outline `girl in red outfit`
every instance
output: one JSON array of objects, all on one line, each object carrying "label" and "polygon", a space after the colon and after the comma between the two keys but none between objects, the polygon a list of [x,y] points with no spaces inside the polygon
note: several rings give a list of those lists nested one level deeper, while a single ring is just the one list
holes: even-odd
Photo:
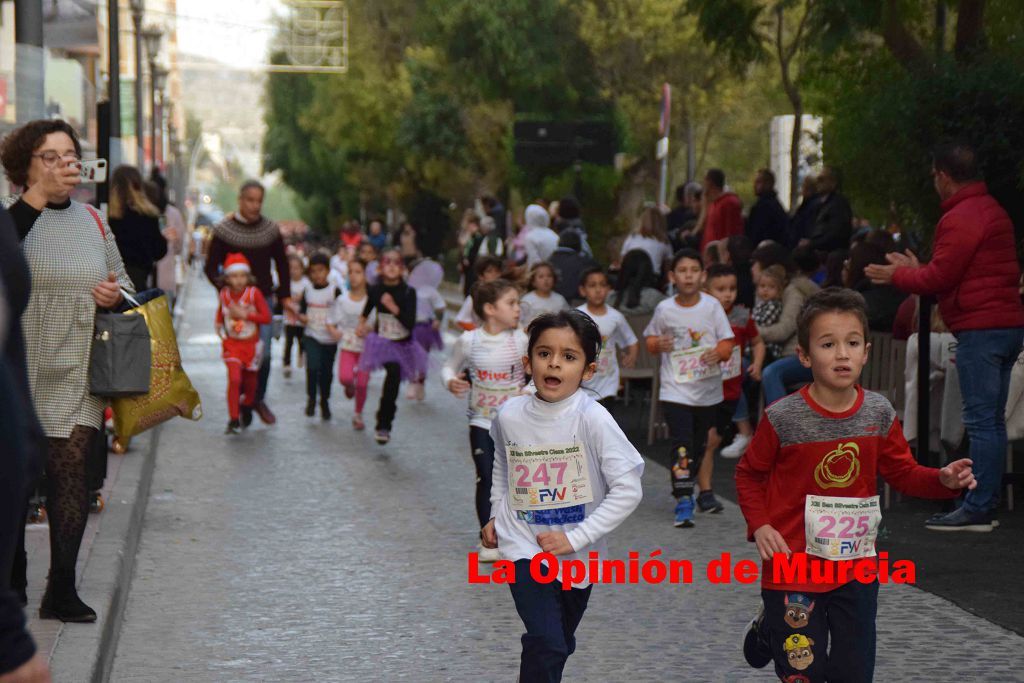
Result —
[{"label": "girl in red outfit", "polygon": [[[220,291],[216,322],[222,342],[222,355],[228,371],[228,385],[227,396],[230,419],[225,434],[238,434],[240,426],[247,427],[251,422],[256,393],[260,353],[259,325],[271,323],[271,312],[262,293],[255,287],[249,263],[240,252],[227,255],[223,269],[225,285]],[[242,394],[245,398],[244,403],[240,406]]]}]

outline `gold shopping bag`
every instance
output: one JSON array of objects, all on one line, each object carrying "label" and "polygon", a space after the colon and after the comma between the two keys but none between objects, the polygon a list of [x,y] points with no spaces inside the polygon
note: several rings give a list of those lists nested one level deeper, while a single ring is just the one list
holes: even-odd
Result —
[{"label": "gold shopping bag", "polygon": [[126,443],[129,438],[177,416],[197,420],[202,417],[201,399],[183,369],[171,315],[166,296],[161,295],[128,312],[144,316],[150,333],[152,353],[150,388],[148,394],[112,399],[111,404],[113,410],[115,434],[120,441]]}]

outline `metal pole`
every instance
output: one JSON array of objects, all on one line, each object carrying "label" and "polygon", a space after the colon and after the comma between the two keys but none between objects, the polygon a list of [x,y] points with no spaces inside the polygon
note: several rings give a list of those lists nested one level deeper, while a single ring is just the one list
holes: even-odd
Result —
[{"label": "metal pole", "polygon": [[143,86],[142,82],[143,70],[142,21],[143,16],[141,2],[137,8],[133,7],[134,42],[135,54],[135,81],[134,85],[135,105],[135,131],[137,146],[137,166],[142,173],[145,163],[144,138]]},{"label": "metal pole", "polygon": [[[120,86],[119,17],[119,0],[108,0],[108,59],[107,100],[98,106],[98,114],[102,119],[98,126],[99,135],[98,144],[99,157],[108,159],[108,167],[111,171],[121,163]],[[96,189],[96,204],[102,208],[109,200],[109,183],[99,183]]]},{"label": "metal pole", "polygon": [[157,151],[157,115],[156,92],[156,64],[155,59],[149,62],[150,108],[150,151],[151,167],[156,169]]},{"label": "metal pole", "polygon": [[931,297],[921,296],[919,300],[918,341],[918,366],[917,370],[918,378],[917,423],[918,430],[916,459],[925,466],[931,462],[930,443],[930,341],[931,313],[933,302]]},{"label": "metal pole", "polygon": [[42,0],[15,0],[15,11],[16,75],[15,81],[16,93],[15,103],[18,123],[41,118],[45,115],[45,71],[43,53],[43,19]]}]

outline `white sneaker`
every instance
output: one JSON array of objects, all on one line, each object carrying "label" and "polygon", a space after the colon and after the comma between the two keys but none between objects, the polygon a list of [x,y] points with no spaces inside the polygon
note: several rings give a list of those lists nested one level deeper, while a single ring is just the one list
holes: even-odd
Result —
[{"label": "white sneaker", "polygon": [[750,436],[739,434],[737,434],[734,439],[732,444],[721,451],[721,455],[726,458],[733,459],[741,457],[744,453],[751,440]]},{"label": "white sneaker", "polygon": [[492,549],[490,548],[486,548],[481,544],[478,549],[478,558],[480,562],[487,563],[492,563],[500,559],[500,554],[497,548]]}]

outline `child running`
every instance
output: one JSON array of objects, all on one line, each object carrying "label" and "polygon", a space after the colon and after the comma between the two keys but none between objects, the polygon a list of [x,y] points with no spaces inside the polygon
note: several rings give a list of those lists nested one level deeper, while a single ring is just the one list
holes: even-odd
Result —
[{"label": "child running", "polygon": [[357,333],[360,318],[368,300],[365,272],[365,263],[358,259],[354,259],[347,265],[349,291],[341,295],[335,302],[332,315],[328,322],[328,329],[340,350],[338,366],[338,376],[340,384],[344,387],[346,398],[355,398],[355,408],[352,423],[353,428],[358,431],[366,429],[362,414],[366,399],[369,373],[359,367],[359,360],[364,347],[364,338]]},{"label": "child running", "polygon": [[251,424],[256,395],[259,360],[261,356],[259,325],[271,323],[271,312],[261,292],[254,285],[254,280],[248,260],[240,253],[227,254],[223,268],[225,285],[220,291],[216,322],[218,333],[222,340],[222,354],[228,373],[227,399],[229,412],[229,420],[225,434],[238,434],[240,427],[247,427]]},{"label": "child running", "polygon": [[[493,517],[486,523],[482,534],[485,547],[499,548],[502,558],[515,563],[515,582],[510,585],[516,608],[525,626],[519,673],[519,681],[560,681],[567,658],[576,650],[574,634],[586,610],[592,587],[585,583],[564,591],[560,576],[552,583],[540,584],[529,573],[531,559],[541,551],[586,563],[591,553],[607,554],[605,536],[621,524],[638,505],[642,496],[643,459],[608,413],[581,388],[582,382],[593,376],[600,347],[600,332],[593,320],[576,310],[538,316],[530,325],[525,369],[537,385],[536,394],[510,398],[492,420],[491,436],[496,447],[490,500]],[[540,489],[555,489],[557,502],[537,502]]]},{"label": "child running", "polygon": [[306,358],[306,378],[307,400],[305,415],[311,417],[315,414],[318,392],[322,420],[329,420],[331,416],[329,401],[335,357],[337,352],[337,342],[328,328],[335,302],[341,295],[341,290],[329,281],[330,268],[328,255],[317,252],[310,257],[308,270],[310,283],[303,292],[300,302],[300,320],[305,325],[303,342]]},{"label": "child running", "polygon": [[[809,297],[798,317],[798,355],[801,363],[812,371],[813,383],[767,407],[751,444],[736,469],[737,495],[748,526],[748,540],[754,541],[764,562],[762,577],[762,608],[746,632],[743,650],[749,665],[761,669],[774,659],[776,673],[783,681],[872,681],[875,659],[878,580],[867,583],[840,577],[839,565],[866,564],[873,571],[876,564],[875,542],[881,518],[876,482],[879,475],[905,494],[927,498],[954,498],[962,489],[976,487],[969,459],[959,459],[940,469],[920,466],[912,456],[890,401],[857,385],[868,358],[868,325],[864,298],[854,291],[830,287]],[[808,582],[807,578],[775,576],[771,567],[774,554],[805,554],[810,576],[835,577],[831,582]]]},{"label": "child running", "polygon": [[748,371],[752,380],[760,381],[766,352],[764,343],[748,308],[736,302],[738,291],[738,277],[732,265],[716,264],[707,268],[706,290],[721,303],[726,313],[736,341],[730,359],[722,365],[723,393],[724,399],[717,417],[714,433],[709,437],[705,455],[707,462],[706,468],[702,468],[698,476],[698,485],[702,490],[710,489],[713,470],[713,454],[729,429],[731,423],[736,425],[737,433],[732,444],[721,452],[724,457],[736,458],[741,456],[752,436],[752,431],[747,400],[743,390],[743,360],[748,348],[752,351],[752,359]]},{"label": "child running", "polygon": [[[694,249],[683,248],[672,257],[669,276],[677,295],[658,304],[644,334],[649,352],[661,354],[659,399],[662,404],[672,441],[670,472],[673,494],[677,498],[674,525],[681,528],[694,527],[694,480],[701,468],[709,431],[714,427],[723,394],[720,363],[730,359],[734,344],[734,335],[722,305],[712,296],[701,291],[704,273],[701,257]],[[703,511],[716,511],[720,506],[710,487],[700,492],[697,503]]]},{"label": "child running", "polygon": [[[474,268],[477,278],[474,286],[479,282],[486,282],[493,281],[501,277],[502,267],[501,259],[491,256],[485,256],[477,259]],[[456,316],[456,323],[461,329],[468,331],[479,327],[482,321],[476,316],[471,287],[470,292]]]},{"label": "child running", "polygon": [[544,261],[534,264],[530,269],[528,281],[528,292],[521,298],[521,317],[520,324],[525,329],[534,318],[544,313],[554,313],[565,310],[569,310],[570,306],[564,297],[554,290],[557,283],[557,276],[553,267],[549,262]]},{"label": "child running", "polygon": [[[396,403],[401,381],[412,381],[426,373],[428,358],[422,348],[412,340],[412,330],[415,324],[417,299],[416,292],[403,281],[404,265],[399,249],[392,247],[382,251],[380,258],[379,283],[370,287],[367,300],[356,333],[366,337],[364,349],[359,363],[360,369],[369,372],[384,367],[386,374],[376,418],[375,439],[379,445],[388,443],[397,408]],[[369,315],[376,310],[375,330],[367,334]]]},{"label": "child running", "polygon": [[309,284],[309,280],[305,274],[305,267],[302,257],[296,254],[292,254],[288,257],[291,299],[284,308],[285,322],[285,338],[283,362],[284,374],[286,378],[291,377],[291,361],[293,343],[296,348],[297,363],[300,369],[303,365],[303,357],[302,340],[304,332],[304,327],[299,317],[299,302],[305,289]]},{"label": "child running", "polygon": [[[463,333],[456,341],[450,357],[442,369],[442,382],[451,393],[461,396],[469,392],[468,411],[471,455],[476,469],[476,509],[480,528],[484,528],[491,516],[491,486],[495,446],[490,434],[493,415],[507,399],[520,393],[526,382],[523,361],[527,351],[527,336],[518,327],[520,311],[519,296],[516,286],[504,278],[476,285],[474,291],[474,304],[478,315],[484,322],[480,328]],[[480,561],[493,562],[499,558],[497,551],[480,545]],[[470,382],[462,377],[465,371],[469,372]]]},{"label": "child running", "polygon": [[583,387],[610,412],[612,404],[619,388],[619,363],[616,349],[623,348],[625,352],[622,362],[622,367],[633,368],[639,352],[639,344],[636,336],[623,315],[618,311],[605,304],[611,288],[605,273],[600,267],[593,267],[584,271],[580,279],[579,292],[587,301],[577,308],[592,318],[600,330],[602,344],[593,378],[583,383]]},{"label": "child running", "polygon": [[[445,314],[446,304],[438,289],[443,279],[443,269],[441,265],[429,258],[423,258],[417,262],[409,275],[408,284],[415,289],[417,297],[417,307],[416,322],[413,332],[413,338],[424,350],[428,355],[432,349],[442,350],[444,346],[440,330]],[[410,400],[425,400],[425,374],[409,385],[406,397]]]}]

